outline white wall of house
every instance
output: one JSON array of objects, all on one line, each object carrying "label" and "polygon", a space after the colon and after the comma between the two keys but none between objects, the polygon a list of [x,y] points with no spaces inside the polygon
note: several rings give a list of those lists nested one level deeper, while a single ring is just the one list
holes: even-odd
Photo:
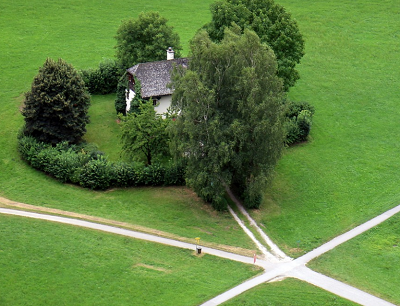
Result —
[{"label": "white wall of house", "polygon": [[169,96],[162,96],[160,100],[156,102],[158,103],[157,104],[155,107],[155,109],[158,114],[162,114],[167,113],[167,109],[171,106],[171,95],[167,95]]},{"label": "white wall of house", "polygon": [[131,106],[131,102],[133,99],[135,95],[135,92],[133,90],[129,89],[129,90],[130,91],[126,90],[126,112],[128,112],[129,111]]},{"label": "white wall of house", "polygon": [[[164,115],[162,114],[167,113],[167,111],[171,104],[171,95],[167,95],[169,96],[163,96],[157,101],[157,105],[155,106],[155,110],[157,114]],[[126,91],[127,95],[126,102],[126,112],[128,112],[130,110],[131,106],[131,102],[133,99],[135,95],[135,92],[131,90],[128,91],[130,92]]]}]

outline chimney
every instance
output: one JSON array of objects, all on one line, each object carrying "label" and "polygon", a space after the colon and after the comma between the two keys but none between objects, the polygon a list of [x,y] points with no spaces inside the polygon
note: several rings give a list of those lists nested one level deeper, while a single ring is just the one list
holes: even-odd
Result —
[{"label": "chimney", "polygon": [[174,58],[174,50],[171,48],[173,47],[169,47],[167,50],[167,60],[173,60]]}]

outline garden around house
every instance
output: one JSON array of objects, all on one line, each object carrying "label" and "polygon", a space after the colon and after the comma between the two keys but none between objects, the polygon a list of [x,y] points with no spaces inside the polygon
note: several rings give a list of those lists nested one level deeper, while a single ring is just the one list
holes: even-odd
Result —
[{"label": "garden around house", "polygon": [[[259,210],[250,213],[271,238],[290,256],[298,257],[338,235],[397,205],[400,198],[398,183],[398,130],[396,105],[399,95],[399,73],[396,64],[400,58],[399,41],[399,8],[395,2],[353,1],[321,2],[280,0],[297,21],[306,41],[305,55],[299,68],[301,78],[288,94],[292,99],[309,101],[316,109],[310,140],[286,150],[275,171],[275,177]],[[80,70],[94,66],[104,58],[113,58],[114,35],[122,19],[138,16],[141,11],[153,10],[162,12],[180,35],[184,53],[188,52],[188,42],[199,27],[209,20],[209,2],[182,3],[154,1],[149,5],[140,2],[131,3],[128,10],[125,2],[101,3],[32,2],[16,1],[1,4],[1,64],[0,197],[47,208],[54,208],[114,220],[152,229],[185,239],[201,236],[205,244],[231,246],[251,253],[255,248],[229,214],[214,211],[185,187],[134,188],[94,191],[59,182],[31,168],[18,157],[16,137],[23,121],[20,111],[24,92],[28,91],[33,78],[47,57],[63,58]],[[94,297],[104,296],[104,306],[113,300],[119,304],[130,303],[132,298],[140,300],[146,305],[157,304],[157,296],[173,305],[197,304],[236,285],[257,272],[248,267],[206,256],[203,261],[187,252],[98,233],[42,222],[1,216],[0,283],[8,285],[0,290],[0,304],[22,305],[27,300],[41,302],[56,300],[76,290],[76,284],[85,282],[78,292],[89,297],[81,303],[92,304]],[[394,218],[318,259],[313,268],[400,305],[400,298],[396,290],[400,284],[397,265],[399,228],[398,217]],[[114,95],[93,96],[89,113],[91,117],[86,140],[96,143],[111,159],[119,159],[120,144],[113,135],[119,130],[113,110]],[[271,305],[288,305],[312,298],[315,291],[328,299],[332,305],[340,304],[333,295],[304,283],[290,279],[279,283],[267,284],[246,293],[245,303],[256,305],[259,299],[268,299]],[[120,290],[122,274],[127,283],[126,290]],[[329,305],[328,301],[319,298],[316,305]],[[146,289],[151,285],[155,289],[154,296]],[[238,270],[234,276],[229,274],[231,269]],[[236,305],[244,304],[242,296]],[[89,269],[93,275],[84,275]]]}]

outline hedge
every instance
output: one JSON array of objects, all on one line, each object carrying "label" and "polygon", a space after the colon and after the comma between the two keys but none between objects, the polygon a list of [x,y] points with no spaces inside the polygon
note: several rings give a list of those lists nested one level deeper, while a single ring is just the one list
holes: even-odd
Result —
[{"label": "hedge", "polygon": [[31,166],[52,176],[63,183],[67,182],[80,185],[80,186],[96,190],[105,190],[109,188],[116,187],[147,186],[156,186],[185,185],[185,165],[172,163],[167,165],[155,164],[148,166],[139,165],[134,163],[116,162],[108,161],[102,152],[98,151],[97,147],[90,144],[69,146],[67,143],[61,143],[54,147],[48,144],[37,142],[33,137],[25,136],[18,139],[18,149],[23,159],[28,162]]}]

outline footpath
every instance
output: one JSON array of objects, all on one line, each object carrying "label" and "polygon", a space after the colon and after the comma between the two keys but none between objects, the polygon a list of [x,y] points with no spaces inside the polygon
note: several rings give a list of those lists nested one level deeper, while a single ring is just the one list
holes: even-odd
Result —
[{"label": "footpath", "polygon": [[[263,253],[266,260],[257,259],[255,263],[253,257],[244,256],[207,247],[203,247],[204,253],[240,262],[248,264],[255,264],[265,269],[264,273],[245,282],[229,290],[202,304],[202,306],[212,306],[219,305],[260,284],[288,277],[296,278],[307,282],[361,305],[372,306],[384,306],[395,305],[356,288],[311,270],[305,266],[309,261],[381,223],[400,211],[400,205],[388,211],[355,228],[344,234],[337,237],[308,253],[294,260],[285,255],[277,246],[273,245],[271,240],[263,233],[262,237],[268,246],[270,251],[260,242],[253,235],[252,240],[257,240],[256,244]],[[12,209],[0,207],[0,213],[5,214],[38,219],[88,228],[167,245],[186,249],[195,250],[195,245],[190,243],[184,242],[126,229],[77,219]],[[231,213],[249,236],[252,236],[251,232],[230,207]],[[261,231],[255,223],[240,204],[236,203],[242,213],[256,229]]]}]

